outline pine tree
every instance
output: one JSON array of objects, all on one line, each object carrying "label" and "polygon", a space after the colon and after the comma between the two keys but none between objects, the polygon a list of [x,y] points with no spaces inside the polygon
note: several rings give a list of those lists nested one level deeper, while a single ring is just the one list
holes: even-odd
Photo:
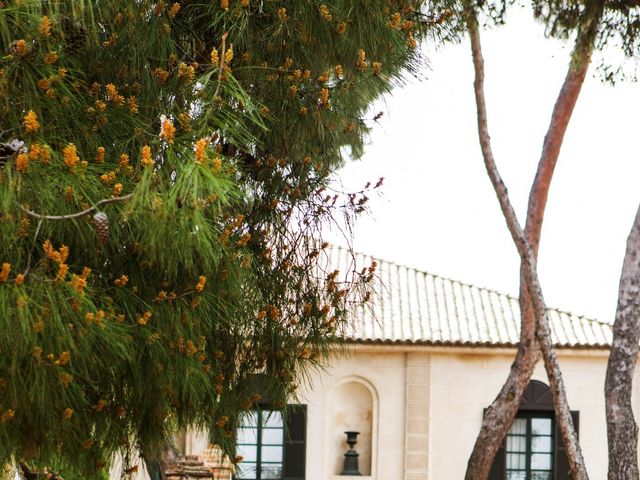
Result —
[{"label": "pine tree", "polygon": [[346,146],[356,158],[361,152],[367,126],[364,116],[370,103],[417,67],[416,40],[434,25],[419,15],[420,2],[405,0],[340,0],[321,2],[237,0],[154,2],[12,0],[0,3],[0,334],[0,464],[22,461],[82,478],[98,477],[115,453],[135,448],[155,456],[175,429],[193,426],[209,429],[213,441],[231,450],[237,413],[266,398],[278,406],[296,390],[296,378],[325,355],[350,304],[362,300],[372,271],[333,273],[322,268],[326,245],[321,241],[323,225],[337,217],[350,217],[365,210],[369,187],[344,198],[329,188]]},{"label": "pine tree", "polygon": [[[432,16],[447,19],[448,40],[458,40],[462,34],[468,34],[471,46],[471,56],[475,75],[474,84],[479,140],[485,166],[521,261],[520,309],[522,313],[520,335],[517,353],[504,385],[491,405],[486,409],[481,428],[469,460],[465,478],[475,480],[488,478],[496,454],[518,409],[528,383],[541,353],[551,388],[556,418],[566,451],[572,479],[588,478],[570,411],[545,312],[544,301],[536,270],[537,257],[549,189],[564,137],[593,57],[600,56],[599,71],[603,80],[613,83],[626,79],[636,79],[635,66],[625,60],[635,60],[640,51],[639,32],[640,4],[636,1],[616,1],[594,0],[579,1],[535,0],[531,2],[533,17],[544,25],[546,36],[574,43],[566,74],[553,108],[536,173],[531,186],[525,224],[520,225],[497,167],[492,149],[484,87],[485,72],[480,33],[483,27],[504,24],[510,3],[505,1],[433,0],[428,8]],[[609,478],[638,478],[638,428],[633,415],[631,399],[633,374],[637,358],[640,339],[640,324],[638,320],[637,284],[640,274],[636,259],[640,235],[640,216],[636,216],[627,244],[627,249],[620,283],[619,300],[605,385],[609,450]]]}]

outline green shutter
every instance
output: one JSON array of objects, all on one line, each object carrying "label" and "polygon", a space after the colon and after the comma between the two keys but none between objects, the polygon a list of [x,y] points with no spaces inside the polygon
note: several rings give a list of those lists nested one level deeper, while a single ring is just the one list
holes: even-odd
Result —
[{"label": "green shutter", "polygon": [[[571,479],[568,459],[566,454],[566,450],[562,441],[561,434],[556,421],[556,425],[554,434],[555,438],[554,461],[554,480],[569,480]],[[579,412],[573,410],[571,413],[576,431],[579,436]]]},{"label": "green shutter", "polygon": [[288,405],[285,415],[284,467],[284,475],[283,480],[305,480],[306,430],[306,405]]}]

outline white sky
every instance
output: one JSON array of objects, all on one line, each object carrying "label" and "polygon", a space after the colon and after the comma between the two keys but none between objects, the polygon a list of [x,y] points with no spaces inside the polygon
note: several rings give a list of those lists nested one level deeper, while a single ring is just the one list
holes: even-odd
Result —
[{"label": "white sky", "polygon": [[[468,42],[426,52],[431,67],[426,81],[415,81],[395,91],[372,109],[372,115],[381,110],[385,112],[373,131],[363,160],[349,163],[341,172],[344,186],[355,189],[381,176],[386,177],[382,196],[371,201],[372,214],[356,223],[354,245],[357,251],[466,282],[517,294],[519,261],[483,165],[478,144],[472,86],[473,75]],[[640,85],[630,83],[610,87],[593,77],[593,68],[584,86],[568,130],[552,184],[542,236],[539,258],[540,280],[548,305],[612,321],[615,313],[619,277],[627,237],[640,197],[640,141],[638,117],[640,102]],[[566,71],[570,47],[543,37],[543,30],[524,9],[510,13],[506,27],[483,33],[489,125],[496,159],[519,216],[524,219],[528,194],[555,99]]]}]

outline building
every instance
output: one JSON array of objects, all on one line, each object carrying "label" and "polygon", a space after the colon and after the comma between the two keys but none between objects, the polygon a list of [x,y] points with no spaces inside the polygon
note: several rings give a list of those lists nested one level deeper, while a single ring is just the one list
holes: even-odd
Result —
[{"label": "building", "polygon": [[[372,308],[355,311],[352,324],[344,333],[349,347],[335,356],[327,368],[314,374],[304,386],[297,402],[301,405],[284,420],[279,412],[256,412],[239,432],[240,454],[244,456],[244,470],[235,478],[250,479],[325,480],[350,478],[342,475],[347,431],[360,431],[355,448],[359,455],[359,478],[375,480],[425,480],[462,479],[483,415],[504,382],[515,353],[519,327],[519,308],[517,298],[379,260]],[[607,446],[603,388],[611,331],[610,324],[549,308],[548,315],[567,390],[569,402],[579,426],[579,434],[586,464],[592,478],[607,478]],[[538,365],[504,448],[499,452],[491,478],[554,480],[568,479],[562,443],[556,430],[544,368]],[[186,441],[187,454],[198,454],[207,443],[191,435]],[[346,272],[353,267],[346,252],[340,250],[336,258]],[[360,255],[355,258],[357,267],[368,266],[373,258]],[[639,398],[633,399],[637,412]]]}]

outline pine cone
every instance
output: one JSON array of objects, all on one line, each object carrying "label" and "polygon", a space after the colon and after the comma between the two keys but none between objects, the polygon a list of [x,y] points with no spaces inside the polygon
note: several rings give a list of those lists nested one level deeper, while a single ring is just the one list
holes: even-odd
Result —
[{"label": "pine cone", "polygon": [[97,212],[93,217],[93,221],[96,233],[102,244],[106,244],[108,240],[109,232],[109,220],[107,214],[103,212]]},{"label": "pine cone", "polygon": [[9,45],[7,49],[7,53],[11,55],[17,55],[18,53],[18,46],[17,41],[12,41]]},{"label": "pine cone", "polygon": [[15,154],[24,150],[24,142],[17,139],[14,139],[7,143],[0,143],[0,169],[4,166],[8,158],[12,157]]},{"label": "pine cone", "polygon": [[64,35],[65,44],[65,48],[68,52],[75,53],[85,46],[87,38],[87,33],[83,26],[78,22],[74,22],[71,18],[64,16],[61,21],[62,31]]}]

